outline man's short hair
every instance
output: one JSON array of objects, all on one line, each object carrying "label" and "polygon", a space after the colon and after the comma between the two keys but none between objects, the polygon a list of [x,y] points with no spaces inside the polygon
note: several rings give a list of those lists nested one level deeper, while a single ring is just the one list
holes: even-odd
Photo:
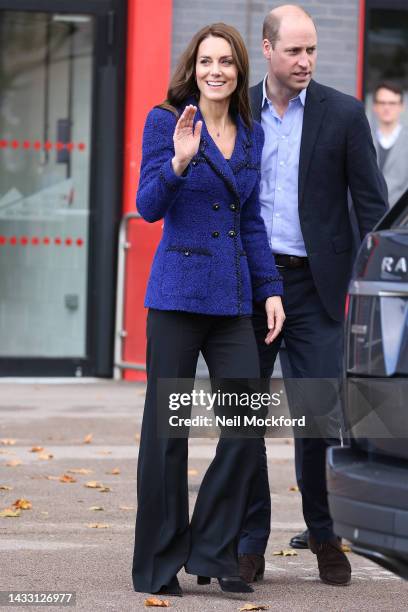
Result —
[{"label": "man's short hair", "polygon": [[[273,49],[276,43],[279,38],[279,31],[282,19],[282,17],[278,17],[273,10],[266,15],[263,24],[263,34],[262,32],[263,39],[267,39],[271,44]],[[314,21],[312,17],[302,6],[295,4],[291,6],[298,8],[302,12],[308,17],[309,17],[315,26]]]},{"label": "man's short hair", "polygon": [[394,82],[390,81],[383,81],[379,83],[378,83],[375,88],[373,94],[373,98],[375,103],[376,102],[377,96],[377,94],[380,89],[386,89],[400,96],[400,100],[402,104],[403,101],[404,91],[402,87],[398,84]]}]

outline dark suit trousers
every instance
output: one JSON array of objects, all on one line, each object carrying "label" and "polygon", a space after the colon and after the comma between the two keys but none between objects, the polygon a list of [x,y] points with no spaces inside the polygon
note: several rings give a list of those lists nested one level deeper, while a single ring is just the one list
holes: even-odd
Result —
[{"label": "dark suit trousers", "polygon": [[[254,328],[259,350],[262,378],[269,378],[273,371],[275,361],[283,338],[286,346],[286,354],[291,373],[294,378],[339,378],[341,371],[343,348],[343,324],[332,319],[326,312],[317,293],[309,267],[294,269],[280,268],[284,283],[284,292],[283,301],[286,317],[283,332],[269,347],[264,342],[267,326],[263,305],[255,305],[253,319]],[[325,460],[326,450],[329,445],[338,443],[338,439],[316,438],[297,438],[295,442],[297,459],[297,477],[301,484],[303,512],[307,527],[319,542],[333,538],[333,526],[328,507],[325,471]],[[270,530],[270,497],[266,463],[266,454],[264,448],[260,455],[260,466],[257,481],[254,486],[251,501],[239,542],[239,553],[247,553],[264,554]]]},{"label": "dark suit trousers", "polygon": [[[295,469],[296,481],[300,492],[302,489],[302,454],[300,449],[298,448],[301,444],[299,438],[295,438],[294,444],[295,452]],[[279,356],[283,379],[293,378],[293,375],[285,345],[279,349]]]},{"label": "dark suit trousers", "polygon": [[157,432],[157,380],[161,378],[194,378],[198,356],[201,349],[212,378],[259,378],[259,362],[256,342],[250,317],[225,317],[155,310],[151,309],[148,314],[147,333],[147,366],[148,380],[138,462],[138,503],[132,576],[135,591],[156,592],[172,578],[184,565],[189,573],[211,576],[238,575],[237,547],[238,538],[247,509],[250,493],[259,465],[259,456],[264,445],[262,438],[220,438],[215,456],[206,473],[200,487],[191,522],[189,520],[187,471],[188,451],[188,439],[158,437]]}]

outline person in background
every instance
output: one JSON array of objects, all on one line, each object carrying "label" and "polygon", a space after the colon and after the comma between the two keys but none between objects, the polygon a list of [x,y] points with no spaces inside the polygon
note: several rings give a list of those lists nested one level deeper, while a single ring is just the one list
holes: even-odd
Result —
[{"label": "person in background", "polygon": [[373,111],[376,118],[376,126],[373,131],[374,143],[376,148],[379,167],[383,174],[388,188],[389,205],[393,207],[408,188],[408,128],[401,124],[401,116],[404,110],[403,91],[402,87],[392,82],[385,81],[378,84],[373,93]]},{"label": "person in background", "polygon": [[[262,378],[270,378],[282,340],[284,340],[292,374],[297,379],[338,379],[341,375],[345,299],[351,274],[353,240],[348,202],[348,189],[352,197],[361,238],[366,235],[386,212],[385,184],[377,165],[375,151],[363,104],[354,98],[312,80],[317,55],[317,34],[313,20],[301,6],[285,5],[273,10],[265,17],[263,31],[263,53],[267,63],[267,73],[264,79],[249,91],[254,119],[261,122],[266,137],[262,155],[260,201],[270,246],[284,281],[283,301],[286,317],[282,332],[273,343],[266,345],[263,339],[268,324],[263,313],[255,304],[253,319],[260,357]],[[348,585],[351,578],[351,567],[334,532],[328,505],[325,471],[326,450],[330,444],[339,444],[339,439],[322,437],[296,438],[295,445],[301,479],[300,487],[305,521],[308,528],[310,549],[316,555],[321,581],[331,585]],[[270,526],[270,501],[265,448],[260,457],[261,464],[239,543],[240,576],[250,582],[263,577],[265,552]]]}]

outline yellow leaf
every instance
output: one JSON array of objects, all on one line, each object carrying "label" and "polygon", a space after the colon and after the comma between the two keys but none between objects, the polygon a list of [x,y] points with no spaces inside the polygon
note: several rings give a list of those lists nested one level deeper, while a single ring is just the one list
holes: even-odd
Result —
[{"label": "yellow leaf", "polygon": [[144,603],[145,607],[170,607],[170,604],[168,600],[164,600],[154,597],[146,599]]},{"label": "yellow leaf", "polygon": [[347,544],[342,544],[341,547],[342,551],[346,553],[351,552],[351,550],[350,546],[346,545]]},{"label": "yellow leaf", "polygon": [[59,477],[59,481],[63,483],[73,483],[77,482],[75,478],[74,478],[68,474],[64,474]]},{"label": "yellow leaf", "polygon": [[89,510],[94,511],[104,511],[104,508],[100,506],[91,506],[89,509]]},{"label": "yellow leaf", "polygon": [[109,472],[107,472],[107,474],[118,475],[120,474],[120,470],[117,466],[116,468],[114,468]]},{"label": "yellow leaf", "polygon": [[32,509],[32,504],[29,500],[22,498],[21,499],[17,499],[12,505],[17,509],[25,510],[29,510]]},{"label": "yellow leaf", "polygon": [[298,554],[295,550],[285,549],[281,549],[283,550],[273,552],[273,556],[285,556],[283,557],[290,556],[298,556]]},{"label": "yellow leaf", "polygon": [[297,486],[291,486],[289,489],[290,492],[299,492],[299,487]]},{"label": "yellow leaf", "polygon": [[133,506],[120,506],[119,509],[123,511],[128,511],[135,510],[135,507]]},{"label": "yellow leaf", "polygon": [[11,487],[7,485],[0,485],[0,490],[3,490],[8,491],[12,490],[12,487]]},{"label": "yellow leaf", "polygon": [[44,451],[44,447],[38,446],[33,446],[30,450],[29,452],[35,453]]},{"label": "yellow leaf", "polygon": [[101,483],[97,481],[88,481],[84,486],[88,488],[99,488],[103,487],[102,483]]},{"label": "yellow leaf", "polygon": [[269,606],[264,604],[258,604],[248,603],[239,609],[240,612],[253,611],[260,611],[269,609]]},{"label": "yellow leaf", "polygon": [[111,491],[111,489],[100,482],[96,481],[88,481],[84,486],[88,488],[97,489],[98,491],[106,493]]},{"label": "yellow leaf", "polygon": [[7,508],[0,512],[0,517],[7,518],[12,518],[19,517],[21,513],[22,512],[18,509],[14,510],[11,508]]},{"label": "yellow leaf", "polygon": [[194,469],[189,469],[188,471],[188,475],[190,476],[194,476],[198,475],[198,470]]},{"label": "yellow leaf", "polygon": [[101,529],[106,529],[110,527],[110,525],[109,524],[97,523],[91,523],[86,525],[90,528]]},{"label": "yellow leaf", "polygon": [[84,468],[75,468],[71,469],[68,469],[67,472],[70,473],[86,475],[93,473],[93,470]]},{"label": "yellow leaf", "polygon": [[41,460],[49,460],[53,459],[54,455],[50,453],[42,453],[38,455],[38,459]]},{"label": "yellow leaf", "polygon": [[11,439],[5,438],[4,439],[0,439],[0,444],[8,446],[14,445],[16,444],[16,440],[15,439]]},{"label": "yellow leaf", "polygon": [[17,467],[21,465],[22,465],[22,461],[18,459],[16,460],[12,460],[7,462],[6,465],[8,467]]},{"label": "yellow leaf", "polygon": [[91,433],[89,434],[88,434],[84,437],[83,442],[85,444],[89,444],[91,443],[93,438],[93,434]]}]

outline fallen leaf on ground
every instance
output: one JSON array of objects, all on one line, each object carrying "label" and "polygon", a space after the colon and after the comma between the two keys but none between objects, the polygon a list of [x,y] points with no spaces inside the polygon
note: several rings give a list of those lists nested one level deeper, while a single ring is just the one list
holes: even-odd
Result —
[{"label": "fallen leaf on ground", "polygon": [[154,597],[146,599],[144,603],[145,607],[170,607],[170,604],[168,600],[164,600]]},{"label": "fallen leaf on ground", "polygon": [[349,552],[351,552],[351,549],[349,545],[343,544],[341,546],[342,551],[346,553]]},{"label": "fallen leaf on ground", "polygon": [[188,476],[194,476],[198,475],[198,470],[196,469],[189,469],[188,472]]},{"label": "fallen leaf on ground", "polygon": [[290,492],[299,492],[299,487],[297,486],[291,486],[289,489]]},{"label": "fallen leaf on ground", "polygon": [[54,455],[50,453],[42,453],[38,455],[38,459],[41,460],[49,460],[53,459]]},{"label": "fallen leaf on ground", "polygon": [[101,482],[97,481],[89,481],[83,485],[88,488],[96,489],[100,492],[106,493],[111,491],[110,487],[103,485]]},{"label": "fallen leaf on ground", "polygon": [[44,447],[38,446],[34,446],[28,451],[34,453],[35,453],[44,451]]},{"label": "fallen leaf on ground", "polygon": [[120,470],[117,466],[116,468],[113,468],[110,472],[106,472],[107,474],[118,475],[120,474]]},{"label": "fallen leaf on ground", "polygon": [[86,525],[90,528],[101,529],[105,529],[110,527],[110,525],[109,524],[97,523],[93,523]]},{"label": "fallen leaf on ground", "polygon": [[296,551],[288,549],[281,549],[283,550],[273,552],[273,556],[285,556],[283,557],[290,556],[298,556],[298,554]]},{"label": "fallen leaf on ground", "polygon": [[15,510],[14,510],[11,508],[7,508],[2,511],[0,511],[0,517],[7,518],[12,518],[19,517],[21,513],[21,511],[17,509]]},{"label": "fallen leaf on ground", "polygon": [[137,509],[133,506],[120,506],[119,509],[123,511],[129,511]]},{"label": "fallen leaf on ground", "polygon": [[22,461],[18,459],[17,460],[13,460],[6,462],[5,466],[6,465],[8,467],[17,467],[21,465],[22,465]]},{"label": "fallen leaf on ground", "polygon": [[0,444],[8,446],[14,445],[16,444],[16,440],[14,439],[2,438],[4,439],[0,439]]},{"label": "fallen leaf on ground", "polygon": [[86,475],[93,473],[93,470],[84,468],[75,468],[71,469],[68,469],[67,472],[70,473]]},{"label": "fallen leaf on ground", "polygon": [[77,480],[68,474],[64,474],[59,477],[59,481],[63,483],[73,483],[77,482]]},{"label": "fallen leaf on ground", "polygon": [[3,490],[8,491],[12,490],[12,487],[7,485],[0,485],[0,490]]},{"label": "fallen leaf on ground", "polygon": [[17,499],[12,505],[14,508],[24,510],[28,510],[32,509],[32,504],[29,500],[22,498],[21,499]]},{"label": "fallen leaf on ground", "polygon": [[108,455],[112,454],[112,451],[108,450],[102,450],[104,451],[100,451],[96,454],[103,455]]},{"label": "fallen leaf on ground", "polygon": [[104,511],[104,508],[101,506],[91,506],[89,509],[89,510],[94,511]]},{"label": "fallen leaf on ground", "polygon": [[89,444],[91,443],[93,438],[93,434],[91,433],[89,434],[88,434],[84,437],[83,442],[85,444]]},{"label": "fallen leaf on ground", "polygon": [[97,481],[87,481],[84,486],[88,488],[100,488],[104,486],[103,484]]},{"label": "fallen leaf on ground", "polygon": [[264,604],[258,604],[248,603],[239,609],[240,612],[253,611],[258,611],[265,610],[269,609],[269,606]]}]

